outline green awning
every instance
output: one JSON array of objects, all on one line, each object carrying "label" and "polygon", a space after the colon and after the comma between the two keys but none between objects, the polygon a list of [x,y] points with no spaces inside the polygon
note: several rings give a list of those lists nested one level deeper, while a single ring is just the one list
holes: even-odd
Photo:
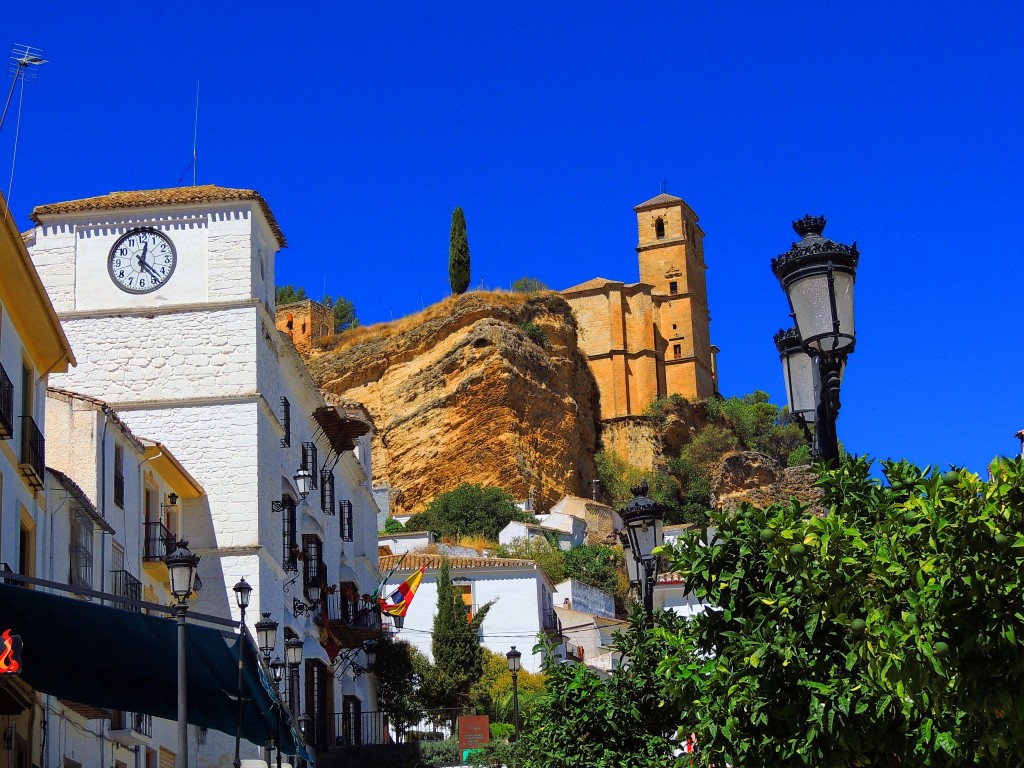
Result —
[{"label": "green awning", "polygon": [[[38,691],[91,706],[142,713],[173,721],[177,720],[177,620],[101,605],[93,601],[66,597],[0,583],[0,632],[8,628],[23,639],[21,678]],[[278,697],[261,669],[253,642],[236,633],[191,623],[186,626],[186,646],[188,723],[234,735],[238,716],[238,661],[240,648],[243,656],[242,710],[242,738],[261,746],[278,731]],[[285,754],[295,754],[297,739],[285,709],[279,741]]]}]

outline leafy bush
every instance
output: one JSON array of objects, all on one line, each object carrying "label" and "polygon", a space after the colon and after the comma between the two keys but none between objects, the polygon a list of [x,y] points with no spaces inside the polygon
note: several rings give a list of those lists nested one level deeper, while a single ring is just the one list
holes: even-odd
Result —
[{"label": "leafy bush", "polygon": [[547,347],[549,343],[549,339],[542,327],[531,321],[520,325],[520,329],[524,332],[525,335],[541,347]]},{"label": "leafy bush", "polygon": [[518,293],[534,293],[549,290],[549,287],[543,282],[536,278],[525,276],[514,281],[511,286],[512,291]]},{"label": "leafy bush", "polygon": [[456,737],[440,741],[419,741],[421,764],[426,768],[441,768],[441,766],[461,765],[462,753]]},{"label": "leafy bush", "polygon": [[622,550],[603,545],[574,547],[566,553],[566,575],[583,583],[612,595],[619,593],[622,582],[618,576],[625,569]]},{"label": "leafy bush", "polygon": [[495,557],[526,559],[531,560],[539,564],[551,579],[556,584],[566,579],[566,554],[548,539],[537,537],[528,538],[523,537],[515,539],[507,545],[499,545],[492,551]]},{"label": "leafy bush", "polygon": [[474,484],[464,483],[454,490],[437,496],[424,511],[411,517],[406,526],[406,530],[422,530],[431,531],[439,537],[457,538],[462,535],[479,534],[492,541],[497,541],[500,532],[510,521],[532,522],[533,518],[517,508],[511,495],[502,489]]},{"label": "leafy bush", "polygon": [[395,518],[389,517],[385,522],[383,530],[383,533],[388,534],[394,534],[406,532],[405,526]]},{"label": "leafy bush", "polygon": [[787,458],[786,464],[789,467],[805,466],[811,464],[811,451],[809,446],[804,444],[791,451]]}]

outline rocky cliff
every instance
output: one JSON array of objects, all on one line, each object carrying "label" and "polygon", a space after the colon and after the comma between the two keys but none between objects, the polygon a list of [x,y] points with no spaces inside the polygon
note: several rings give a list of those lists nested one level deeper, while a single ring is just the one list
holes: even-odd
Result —
[{"label": "rocky cliff", "polygon": [[548,508],[565,494],[589,495],[589,484],[596,474],[593,457],[597,447],[597,389],[583,356],[578,352],[575,321],[568,304],[555,293],[532,295],[472,292],[448,299],[400,321],[347,331],[334,339],[332,347],[309,350],[305,358],[312,377],[324,392],[362,403],[374,418],[373,483],[393,487],[391,514],[418,512],[435,496],[466,482],[500,486],[519,499],[533,495],[538,508]]}]

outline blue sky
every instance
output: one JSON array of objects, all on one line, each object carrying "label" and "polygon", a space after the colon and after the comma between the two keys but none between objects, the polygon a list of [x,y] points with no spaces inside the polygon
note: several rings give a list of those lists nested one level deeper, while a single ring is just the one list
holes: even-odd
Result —
[{"label": "blue sky", "polygon": [[[49,60],[26,90],[11,205],[24,229],[32,206],[120,190],[157,188],[190,182],[196,80],[200,81],[198,182],[258,189],[270,203],[291,245],[279,256],[278,281],[351,298],[364,325],[405,315],[446,296],[448,228],[454,206],[466,209],[474,286],[500,287],[529,274],[559,289],[596,277],[637,280],[635,205],[667,188],[692,204],[704,228],[713,342],[720,347],[720,385],[726,396],[761,389],[783,398],[780,366],[770,337],[787,323],[787,306],[768,264],[795,239],[789,222],[809,212],[828,216],[827,237],[858,244],[862,253],[856,288],[858,343],[844,381],[839,437],[852,452],[983,470],[992,457],[1019,449],[1012,433],[1024,427],[1024,363],[1019,335],[1024,267],[1021,262],[1024,105],[1020,97],[1024,6],[1013,3],[805,3],[594,3],[117,3],[18,3],[5,10],[6,43],[40,46]],[[0,181],[7,194],[18,94],[0,138]]]}]

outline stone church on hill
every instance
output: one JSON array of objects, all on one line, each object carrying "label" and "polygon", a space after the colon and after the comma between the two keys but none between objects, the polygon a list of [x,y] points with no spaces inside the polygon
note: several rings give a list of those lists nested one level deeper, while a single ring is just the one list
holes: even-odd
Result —
[{"label": "stone church on hill", "polygon": [[638,225],[639,282],[633,284],[598,277],[560,292],[577,315],[580,349],[586,354],[601,393],[601,420],[640,415],[655,398],[677,393],[691,400],[710,397],[718,391],[716,361],[717,347],[711,344],[702,237],[697,215],[683,199],[664,192],[635,207]]}]

